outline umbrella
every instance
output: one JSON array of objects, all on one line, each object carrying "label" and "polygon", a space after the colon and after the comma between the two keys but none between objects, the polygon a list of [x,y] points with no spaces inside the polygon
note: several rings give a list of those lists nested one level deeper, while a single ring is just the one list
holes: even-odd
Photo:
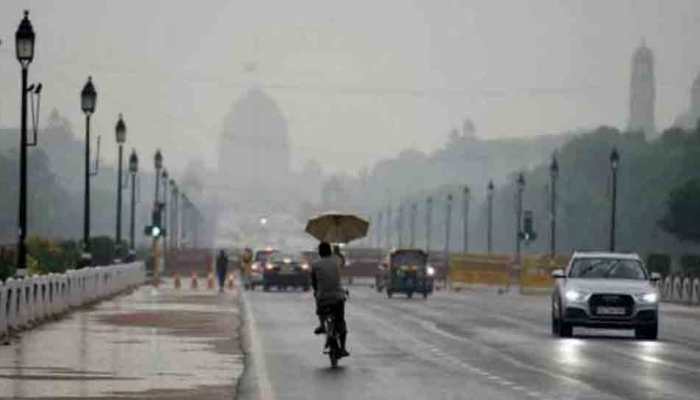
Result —
[{"label": "umbrella", "polygon": [[366,236],[369,227],[369,223],[363,219],[357,216],[349,214],[331,213],[325,213],[309,220],[306,227],[305,231],[320,241],[332,243],[346,243]]}]

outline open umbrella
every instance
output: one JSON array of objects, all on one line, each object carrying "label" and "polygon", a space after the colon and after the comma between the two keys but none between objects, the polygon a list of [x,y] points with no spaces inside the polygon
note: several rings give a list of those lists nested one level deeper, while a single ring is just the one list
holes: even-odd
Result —
[{"label": "open umbrella", "polygon": [[309,220],[306,227],[305,231],[320,241],[331,243],[346,243],[366,236],[369,228],[369,223],[356,215],[336,213],[331,212],[320,215]]}]

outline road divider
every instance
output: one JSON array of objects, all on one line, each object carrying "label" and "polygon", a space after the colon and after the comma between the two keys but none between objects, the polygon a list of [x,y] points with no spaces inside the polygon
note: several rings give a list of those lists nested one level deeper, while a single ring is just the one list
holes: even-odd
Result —
[{"label": "road divider", "polygon": [[140,262],[135,263],[71,270],[63,274],[51,274],[18,279],[10,278],[0,285],[0,338],[7,342],[10,336],[22,330],[28,329],[50,318],[56,318],[73,308],[96,302],[140,285],[146,280],[144,264]]}]

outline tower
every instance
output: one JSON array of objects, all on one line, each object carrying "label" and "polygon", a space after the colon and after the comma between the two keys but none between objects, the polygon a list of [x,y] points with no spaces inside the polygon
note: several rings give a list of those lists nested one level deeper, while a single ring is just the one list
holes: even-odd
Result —
[{"label": "tower", "polygon": [[627,130],[632,132],[643,132],[646,138],[651,138],[656,136],[655,120],[655,85],[653,53],[642,40],[642,44],[635,50],[632,59],[631,77],[630,84],[629,115]]}]

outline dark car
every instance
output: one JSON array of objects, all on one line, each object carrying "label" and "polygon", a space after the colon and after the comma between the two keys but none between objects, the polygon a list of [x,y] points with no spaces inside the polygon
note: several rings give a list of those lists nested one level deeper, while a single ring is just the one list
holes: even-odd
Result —
[{"label": "dark car", "polygon": [[310,265],[300,255],[278,254],[272,255],[265,266],[263,274],[263,280],[262,284],[265,291],[269,291],[272,286],[280,290],[285,290],[290,287],[303,289],[304,291],[308,291],[311,285],[310,276]]},{"label": "dark car", "polygon": [[391,298],[394,293],[405,293],[410,299],[415,292],[420,294],[425,298],[433,292],[433,285],[435,269],[428,264],[428,256],[424,251],[417,249],[399,249],[390,253],[386,262],[381,265],[376,278],[376,285],[378,291],[386,290],[387,297]]}]

